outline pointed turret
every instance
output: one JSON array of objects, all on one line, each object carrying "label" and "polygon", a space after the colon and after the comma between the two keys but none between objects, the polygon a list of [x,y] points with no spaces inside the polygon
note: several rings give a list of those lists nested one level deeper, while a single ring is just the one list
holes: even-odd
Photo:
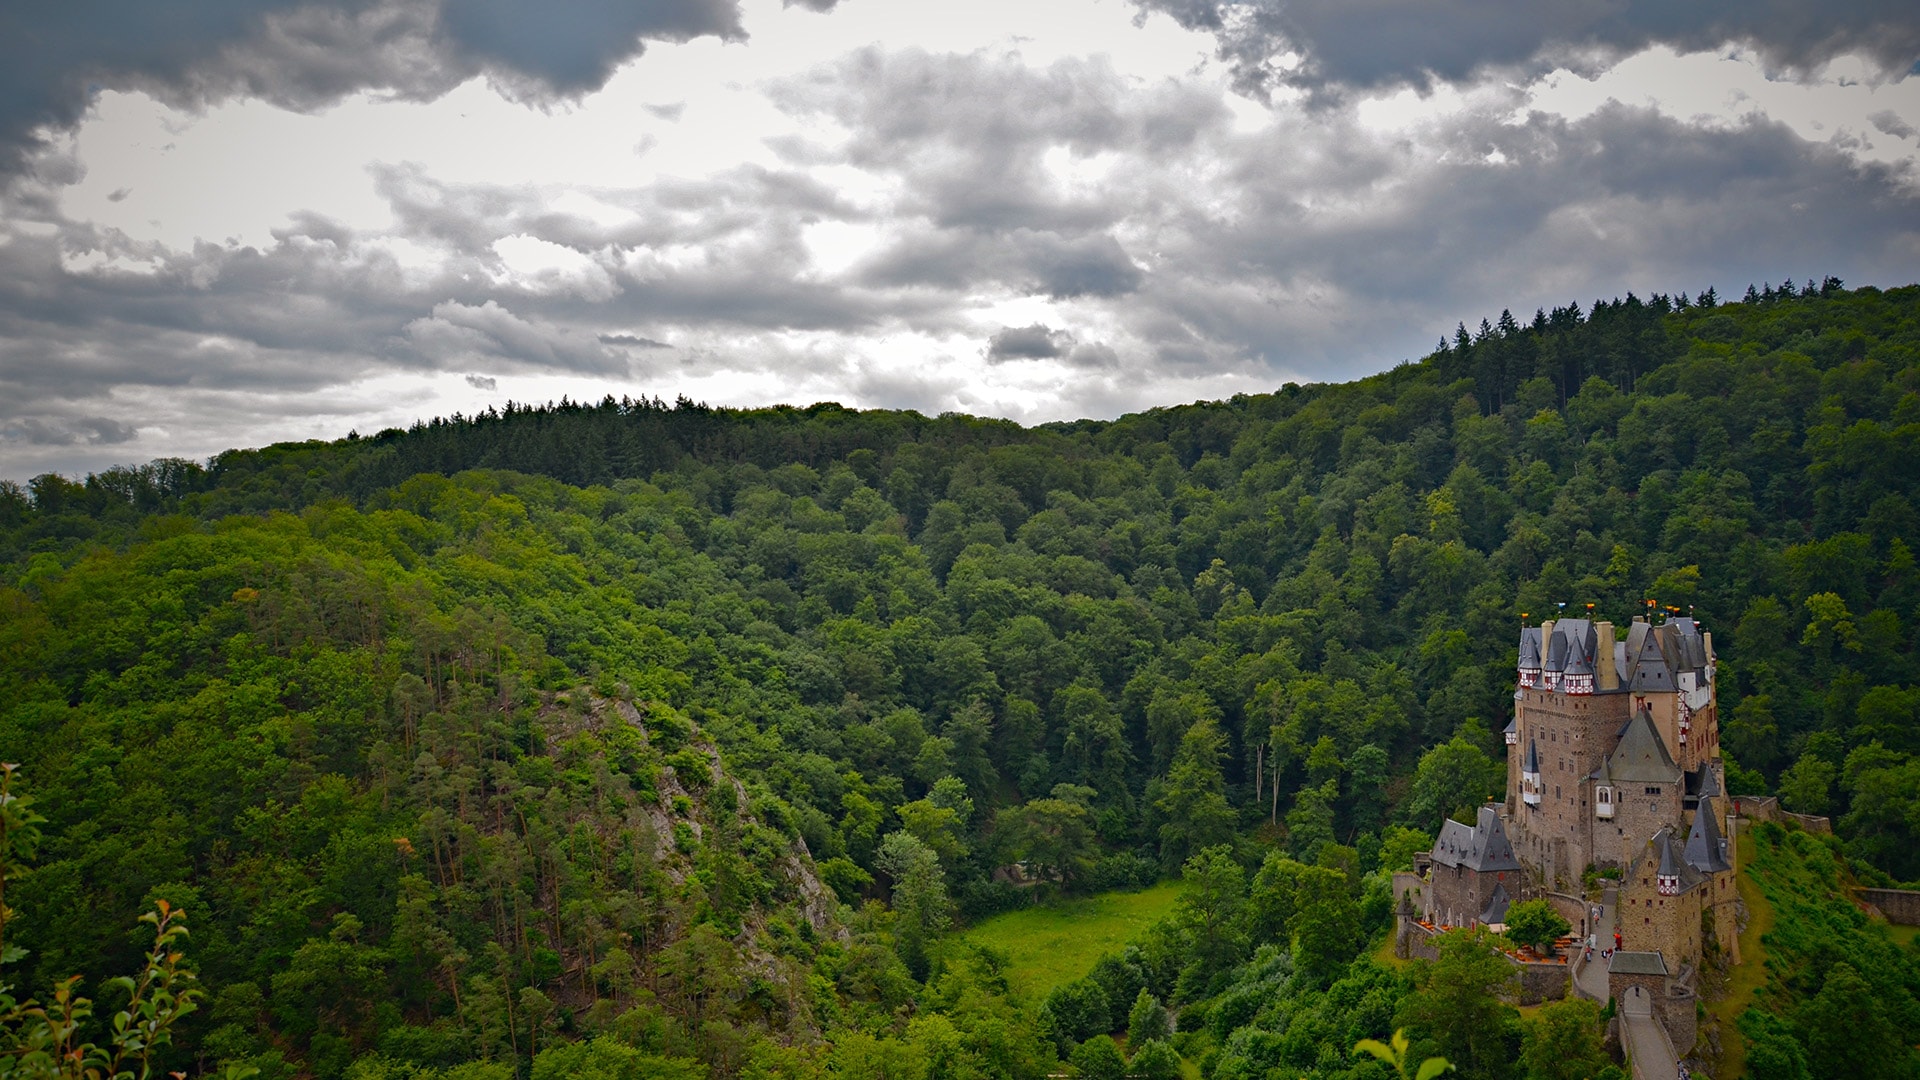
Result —
[{"label": "pointed turret", "polygon": [[1687,864],[1699,871],[1710,874],[1732,870],[1732,866],[1727,857],[1726,846],[1720,835],[1713,798],[1704,796],[1699,802],[1692,828],[1683,854]]},{"label": "pointed turret", "polygon": [[1519,684],[1524,687],[1533,687],[1539,685],[1543,665],[1541,628],[1536,627],[1522,627],[1518,658],[1518,666]]},{"label": "pointed turret", "polygon": [[1658,853],[1659,860],[1655,875],[1657,891],[1662,895],[1669,896],[1679,895],[1681,881],[1680,860],[1674,851],[1670,831],[1663,829],[1656,836],[1653,842]]},{"label": "pointed turret", "polygon": [[1590,694],[1594,691],[1597,671],[1597,634],[1594,626],[1590,621],[1582,619],[1567,619],[1558,624],[1557,634],[1564,635],[1567,643],[1564,665],[1561,670],[1561,689],[1567,694]]}]

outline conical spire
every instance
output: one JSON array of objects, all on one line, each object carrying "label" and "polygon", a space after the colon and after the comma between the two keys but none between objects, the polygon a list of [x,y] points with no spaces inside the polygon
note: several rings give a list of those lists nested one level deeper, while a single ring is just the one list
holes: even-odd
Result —
[{"label": "conical spire", "polygon": [[1696,810],[1694,822],[1685,848],[1684,857],[1687,864],[1704,873],[1714,873],[1733,869],[1724,853],[1724,846],[1719,833],[1713,798],[1703,796]]},{"label": "conical spire", "polygon": [[1656,872],[1658,876],[1665,877],[1678,878],[1679,874],[1678,864],[1671,844],[1664,835],[1658,842],[1660,861]]}]

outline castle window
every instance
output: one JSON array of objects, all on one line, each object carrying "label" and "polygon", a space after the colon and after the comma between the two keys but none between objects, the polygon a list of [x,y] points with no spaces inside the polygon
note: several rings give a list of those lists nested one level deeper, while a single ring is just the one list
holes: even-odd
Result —
[{"label": "castle window", "polygon": [[1658,795],[1662,793],[1662,789],[1658,786],[1649,786],[1645,788],[1645,794],[1650,795]]}]

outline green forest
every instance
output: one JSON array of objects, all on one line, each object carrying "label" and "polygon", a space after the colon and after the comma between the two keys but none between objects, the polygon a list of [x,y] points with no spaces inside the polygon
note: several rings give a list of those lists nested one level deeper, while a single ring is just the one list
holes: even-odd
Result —
[{"label": "green forest", "polygon": [[[643,399],[508,408],[395,430],[0,485],[0,760],[19,764],[0,807],[1,1077],[42,1076],[19,1019],[70,976],[95,1000],[94,1038],[148,984],[113,977],[166,968],[194,1004],[145,1053],[153,1068],[328,1080],[1043,1077],[1386,1078],[1392,1070],[1354,1046],[1399,1030],[1474,1078],[1606,1076],[1593,1006],[1568,1001],[1525,1016],[1496,1000],[1505,962],[1463,932],[1430,964],[1389,964],[1376,951],[1393,918],[1387,874],[1427,848],[1440,822],[1502,792],[1518,627],[1565,608],[1625,622],[1648,607],[1693,613],[1714,637],[1729,786],[1833,819],[1831,847],[1763,834],[1781,880],[1920,882],[1920,287],[1849,289],[1833,278],[1717,295],[1634,297],[1463,325],[1426,357],[1361,380],[1030,428],[976,417],[814,407],[735,410]],[[1837,886],[1792,893],[1843,930],[1813,939],[1804,916],[1741,1023],[1751,1076],[1919,1075],[1920,954],[1853,920]],[[1026,904],[1178,880],[1174,913],[1039,1001],[1013,990],[1009,954],[962,940],[958,928]],[[1874,988],[1844,1045],[1832,1045],[1844,977]]]}]

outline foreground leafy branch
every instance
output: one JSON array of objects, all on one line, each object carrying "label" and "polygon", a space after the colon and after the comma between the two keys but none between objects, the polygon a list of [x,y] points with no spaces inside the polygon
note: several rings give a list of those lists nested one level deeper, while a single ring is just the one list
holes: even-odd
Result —
[{"label": "foreground leafy branch", "polygon": [[1408,1072],[1409,1041],[1403,1030],[1395,1030],[1388,1045],[1373,1039],[1362,1039],[1354,1047],[1355,1052],[1370,1054],[1391,1067],[1405,1080],[1432,1080],[1453,1068],[1444,1057],[1431,1057],[1422,1061],[1415,1072]]},{"label": "foreground leafy branch", "polygon": [[[187,935],[186,914],[163,899],[139,920],[153,927],[154,939],[139,975],[113,978],[106,985],[125,992],[128,1003],[111,1017],[105,1042],[90,1041],[84,1034],[96,1011],[92,1000],[78,993],[80,976],[64,978],[53,987],[50,1004],[18,999],[0,971],[0,1080],[149,1080],[154,1074],[156,1056],[171,1044],[175,1025],[197,1010],[201,992],[180,948]],[[43,817],[32,811],[30,798],[16,791],[18,765],[0,763],[0,968],[24,958],[26,950],[5,941],[4,930],[11,914],[4,904],[5,886],[37,849]],[[229,1066],[223,1080],[241,1080],[258,1072],[255,1068]]]}]

